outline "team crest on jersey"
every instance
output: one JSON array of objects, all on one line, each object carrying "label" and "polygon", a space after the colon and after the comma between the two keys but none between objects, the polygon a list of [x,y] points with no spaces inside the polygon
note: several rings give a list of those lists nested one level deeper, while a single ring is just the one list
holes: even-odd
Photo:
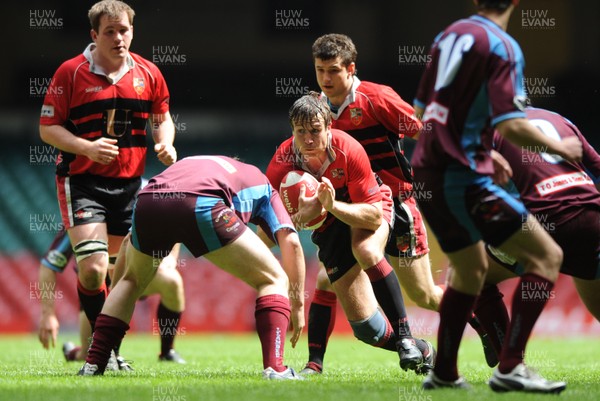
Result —
[{"label": "team crest on jersey", "polygon": [[343,169],[341,168],[336,168],[331,170],[331,174],[333,178],[339,179],[343,178],[345,174]]},{"label": "team crest on jersey", "polygon": [[360,108],[351,108],[350,111],[350,118],[353,124],[357,126],[361,124],[362,120],[362,109]]},{"label": "team crest on jersey", "polygon": [[145,83],[144,78],[140,78],[134,77],[133,80],[133,85],[134,89],[138,95],[140,95],[144,92],[145,88]]}]

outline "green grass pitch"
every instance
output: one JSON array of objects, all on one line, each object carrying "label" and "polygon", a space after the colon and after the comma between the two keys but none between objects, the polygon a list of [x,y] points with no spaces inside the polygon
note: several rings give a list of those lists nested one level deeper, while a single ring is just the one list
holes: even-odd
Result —
[{"label": "green grass pitch", "polygon": [[[79,400],[108,401],[126,400],[161,401],[226,400],[292,401],[296,400],[337,401],[361,400],[420,401],[487,400],[522,400],[553,399],[558,396],[515,393],[494,394],[486,383],[492,371],[485,363],[478,338],[469,337],[463,341],[459,358],[461,372],[473,386],[472,391],[444,390],[425,392],[421,389],[422,377],[399,370],[397,354],[367,346],[348,336],[333,336],[328,349],[324,375],[300,382],[270,382],[262,379],[259,341],[256,335],[181,335],[176,341],[177,349],[188,361],[187,366],[157,362],[158,338],[150,335],[128,335],[122,347],[122,355],[134,361],[135,373],[107,372],[104,377],[79,377],[75,375],[82,363],[66,363],[59,348],[63,340],[74,340],[76,336],[62,336],[56,350],[44,351],[34,336],[0,336],[0,400]],[[527,358],[546,378],[567,381],[569,387],[558,397],[562,400],[600,400],[600,350],[597,339],[545,339],[533,338],[530,342]],[[306,361],[306,335],[296,349],[286,344],[286,363],[300,370]]]}]

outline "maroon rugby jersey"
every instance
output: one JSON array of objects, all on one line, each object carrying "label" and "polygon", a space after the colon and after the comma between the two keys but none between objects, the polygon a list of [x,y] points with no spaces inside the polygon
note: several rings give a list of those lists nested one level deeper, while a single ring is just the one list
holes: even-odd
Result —
[{"label": "maroon rugby jersey", "polygon": [[545,134],[557,140],[572,136],[577,136],[583,144],[583,161],[576,163],[568,162],[556,155],[540,153],[541,149],[534,147],[519,147],[506,140],[496,131],[494,135],[494,147],[505,157],[512,167],[513,173],[512,180],[521,196],[522,201],[532,214],[543,220],[547,219],[557,224],[565,222],[573,218],[586,209],[600,209],[600,195],[594,184],[600,182],[600,157],[587,141],[574,124],[557,114],[546,110],[534,108],[527,108],[526,112],[528,119]]},{"label": "maroon rugby jersey", "polygon": [[[368,203],[372,204],[382,200],[377,181],[372,171],[367,154],[360,144],[356,140],[346,133],[336,129],[331,129],[331,141],[328,164],[322,175],[315,177],[320,180],[323,175],[330,180],[336,191],[336,200],[352,203]],[[292,137],[283,142],[278,148],[268,166],[266,174],[272,185],[278,189],[286,173],[298,169],[308,171],[298,161],[302,159],[296,153]]]},{"label": "maroon rugby jersey", "polygon": [[[203,156],[187,157],[177,162],[149,180],[148,184],[140,191],[140,195],[147,193],[165,193],[164,197],[171,196],[185,196],[189,194],[205,197],[221,198],[228,207],[232,208],[238,217],[245,223],[249,222],[260,225],[269,234],[275,233],[281,227],[293,228],[293,224],[280,198],[277,190],[273,189],[267,177],[255,166],[224,156]],[[262,213],[272,208],[274,214]]]},{"label": "maroon rugby jersey", "polygon": [[390,87],[366,81],[361,81],[355,76],[352,89],[342,105],[332,114],[333,118],[332,126],[349,134],[357,140],[365,149],[369,157],[372,169],[392,191],[395,198],[399,192],[411,191],[412,187],[412,170],[410,164],[404,154],[403,136],[414,137],[422,127],[420,120],[414,116],[414,108],[406,102]]},{"label": "maroon rugby jersey", "polygon": [[152,63],[133,53],[129,53],[128,64],[129,69],[118,81],[111,83],[105,75],[93,72],[94,67],[89,46],[85,52],[63,63],[55,73],[43,103],[40,121],[40,125],[61,125],[77,136],[90,140],[106,137],[118,140],[119,154],[115,161],[108,165],[97,163],[82,155],[76,155],[61,151],[57,161],[57,176],[70,176],[84,173],[107,177],[129,178],[141,176],[144,169],[146,150],[146,124],[152,114],[163,114],[169,111],[169,93],[164,79],[158,68]]},{"label": "maroon rugby jersey", "polygon": [[423,122],[427,129],[421,133],[411,161],[414,168],[429,167],[443,169],[450,164],[460,164],[480,174],[491,175],[494,171],[489,151],[492,145],[493,127],[500,122],[514,118],[525,118],[524,105],[526,98],[523,82],[524,56],[517,42],[496,24],[483,16],[475,15],[452,24],[436,37],[430,53],[431,57],[419,85],[414,104],[424,109]]}]

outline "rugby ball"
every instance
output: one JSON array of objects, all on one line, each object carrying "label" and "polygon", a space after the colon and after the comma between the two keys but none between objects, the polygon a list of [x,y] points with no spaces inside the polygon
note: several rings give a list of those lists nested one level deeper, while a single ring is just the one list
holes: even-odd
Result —
[{"label": "rugby ball", "polygon": [[[294,170],[287,173],[284,177],[280,185],[279,192],[281,198],[289,214],[292,215],[298,212],[298,201],[300,193],[300,189],[303,185],[305,188],[305,196],[310,197],[316,194],[319,183],[311,174],[298,170]],[[312,220],[300,229],[313,230],[319,228],[323,223],[327,217],[327,213],[325,213]]]}]

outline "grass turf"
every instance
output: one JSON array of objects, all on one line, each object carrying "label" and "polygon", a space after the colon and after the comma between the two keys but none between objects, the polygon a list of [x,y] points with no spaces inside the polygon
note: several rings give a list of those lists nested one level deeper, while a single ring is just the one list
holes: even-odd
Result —
[{"label": "grass turf", "polygon": [[[262,379],[259,341],[255,335],[182,335],[176,340],[177,349],[187,361],[187,366],[157,362],[158,337],[149,335],[132,335],[127,337],[121,352],[128,359],[133,359],[134,373],[108,372],[102,377],[79,377],[75,375],[82,363],[66,363],[60,350],[60,341],[55,350],[44,351],[34,336],[0,336],[0,400],[116,400],[173,401],[211,400],[278,400],[285,401],[304,400],[335,401],[366,400],[420,401],[487,400],[528,400],[545,399],[555,396],[517,393],[499,394],[493,393],[486,384],[492,371],[485,363],[479,341],[476,337],[463,340],[459,358],[461,372],[473,386],[472,391],[440,390],[425,392],[420,389],[423,377],[399,370],[397,354],[369,347],[350,337],[333,336],[329,346],[324,375],[300,382],[270,382]],[[539,368],[540,373],[550,379],[568,381],[567,389],[559,396],[561,400],[600,400],[600,349],[596,339],[533,339],[530,343],[527,358],[532,366]],[[286,343],[286,363],[300,370],[306,361],[306,335],[295,350]],[[60,340],[75,339],[65,336]]]}]

